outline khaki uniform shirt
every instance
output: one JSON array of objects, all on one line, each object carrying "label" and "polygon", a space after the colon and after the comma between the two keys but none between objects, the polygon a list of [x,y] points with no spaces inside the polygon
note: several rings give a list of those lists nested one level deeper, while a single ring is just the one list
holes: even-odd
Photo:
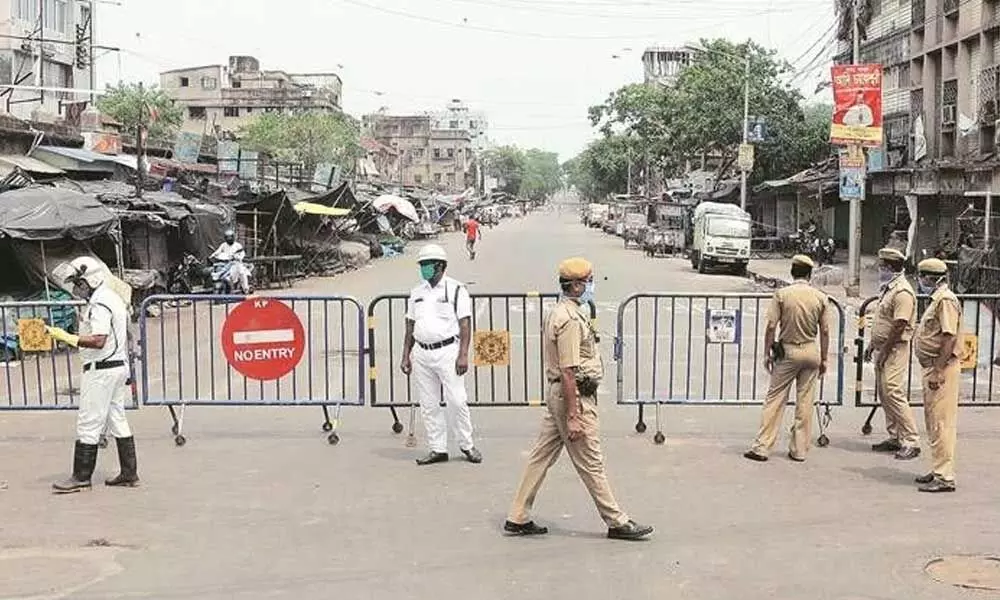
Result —
[{"label": "khaki uniform shirt", "polygon": [[905,320],[907,325],[900,337],[900,341],[907,342],[912,338],[915,327],[916,317],[916,294],[904,274],[900,274],[889,283],[880,298],[875,313],[872,334],[872,345],[876,348],[881,348],[887,340],[896,321]]},{"label": "khaki uniform shirt", "polygon": [[603,377],[603,364],[597,347],[596,334],[592,328],[589,319],[582,314],[580,305],[570,299],[562,299],[547,315],[543,326],[544,360],[546,377],[549,382],[561,379],[561,368],[575,368],[578,378],[587,377],[599,380]]},{"label": "khaki uniform shirt", "polygon": [[[945,335],[959,335],[961,323],[961,306],[955,294],[945,285],[940,285],[931,296],[931,303],[923,314],[914,336],[914,351],[921,366],[928,367],[940,356],[940,351]],[[959,356],[959,344],[957,340],[953,352],[954,358]]]},{"label": "khaki uniform shirt", "polygon": [[827,296],[804,281],[797,281],[792,284],[776,291],[773,295],[765,317],[765,326],[777,326],[778,332],[776,339],[782,343],[801,345],[815,341],[818,334],[821,320],[826,318],[828,301]]}]

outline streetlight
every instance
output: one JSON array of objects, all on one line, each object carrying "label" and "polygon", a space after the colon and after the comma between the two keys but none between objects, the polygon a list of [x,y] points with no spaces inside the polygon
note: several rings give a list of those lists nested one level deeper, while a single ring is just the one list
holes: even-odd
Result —
[{"label": "streetlight", "polygon": [[[749,111],[750,69],[750,53],[748,47],[743,56],[723,51],[687,45],[683,48],[696,52],[703,52],[731,58],[744,61],[744,95],[743,118],[742,144],[746,145],[748,141]],[[740,203],[741,209],[746,210],[748,195],[748,175],[747,170],[741,167],[741,188]]]}]

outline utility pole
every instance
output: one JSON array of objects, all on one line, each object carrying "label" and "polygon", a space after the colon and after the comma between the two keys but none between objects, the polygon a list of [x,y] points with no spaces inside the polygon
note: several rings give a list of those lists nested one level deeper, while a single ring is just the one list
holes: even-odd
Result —
[{"label": "utility pole", "polygon": [[[749,45],[748,43],[745,59],[744,82],[744,96],[742,142],[745,146],[748,142],[749,110],[750,70],[750,60]],[[740,205],[742,210],[746,210],[748,199],[748,176],[746,168],[741,168],[741,186]]]},{"label": "utility pole", "polygon": [[[848,283],[845,287],[845,291],[848,297],[860,297],[861,250],[860,252],[862,228],[861,219],[861,203],[866,193],[866,171],[867,165],[863,165],[862,170],[860,197],[851,197],[849,204],[849,225],[850,235],[848,245]],[[853,0],[852,5],[852,64],[860,64],[859,0]],[[863,155],[863,150],[858,147],[857,151]]]},{"label": "utility pole", "polygon": [[91,2],[88,18],[89,36],[89,86],[92,91],[90,97],[90,107],[96,107],[96,97],[94,91],[97,85],[96,68],[96,31],[95,27],[96,11],[97,2]]},{"label": "utility pole", "polygon": [[139,98],[140,102],[139,111],[139,121],[137,129],[137,165],[136,196],[141,199],[143,197],[144,177],[144,160],[146,141],[146,129],[147,109],[148,111],[143,83],[139,82]]}]

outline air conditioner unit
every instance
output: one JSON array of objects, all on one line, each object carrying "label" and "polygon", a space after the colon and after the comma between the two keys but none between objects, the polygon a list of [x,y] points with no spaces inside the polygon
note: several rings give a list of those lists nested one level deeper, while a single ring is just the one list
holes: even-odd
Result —
[{"label": "air conditioner unit", "polygon": [[942,111],[941,115],[942,125],[954,125],[956,121],[956,105],[946,105],[942,107]]}]

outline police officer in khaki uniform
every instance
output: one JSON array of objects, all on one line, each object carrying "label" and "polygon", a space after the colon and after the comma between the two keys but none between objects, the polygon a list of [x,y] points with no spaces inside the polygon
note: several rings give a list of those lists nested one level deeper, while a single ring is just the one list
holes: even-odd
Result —
[{"label": "police officer in khaki uniform", "polygon": [[760,462],[768,461],[768,454],[775,443],[790,388],[795,382],[797,390],[795,416],[788,456],[794,461],[803,462],[810,445],[811,422],[816,382],[826,371],[829,340],[827,316],[827,296],[809,284],[815,263],[808,256],[796,255],[792,260],[791,273],[794,283],[774,292],[765,319],[765,347],[769,352],[764,366],[771,374],[770,385],[763,411],[760,430],[745,458]]},{"label": "police officer in khaki uniform", "polygon": [[932,458],[932,471],[915,479],[921,492],[955,492],[954,460],[957,431],[957,419],[961,364],[959,357],[959,337],[962,317],[960,302],[947,285],[947,266],[942,260],[931,258],[918,264],[918,282],[921,294],[931,294],[931,303],[923,314],[914,337],[915,354],[922,368],[925,422]]},{"label": "police officer in khaki uniform", "polygon": [[565,447],[580,477],[593,499],[602,518],[608,526],[608,537],[613,539],[638,540],[651,534],[654,528],[637,524],[620,508],[613,495],[606,475],[600,443],[596,392],[604,371],[594,331],[588,318],[582,314],[581,308],[593,300],[594,286],[592,265],[582,257],[565,260],[559,267],[559,280],[562,290],[562,299],[546,316],[543,329],[544,367],[548,385],[547,410],[543,418],[541,433],[531,453],[504,527],[507,533],[515,535],[538,535],[547,533],[547,529],[530,520],[530,510],[547,473]]},{"label": "police officer in khaki uniform", "polygon": [[910,344],[916,319],[916,295],[904,272],[905,256],[896,248],[884,248],[879,251],[881,292],[875,313],[870,347],[866,350],[865,361],[875,360],[876,378],[880,400],[884,411],[889,438],[872,446],[874,452],[895,452],[895,459],[910,460],[919,456],[920,452],[917,428],[908,400],[906,382],[910,358]]}]

